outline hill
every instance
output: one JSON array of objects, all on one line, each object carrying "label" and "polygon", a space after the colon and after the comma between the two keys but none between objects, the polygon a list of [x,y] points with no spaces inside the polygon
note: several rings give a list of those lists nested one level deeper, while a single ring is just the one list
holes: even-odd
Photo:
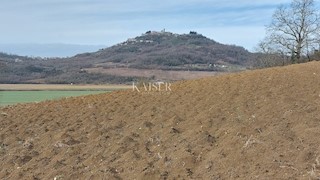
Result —
[{"label": "hill", "polygon": [[[15,61],[5,62],[6,66],[1,66],[1,74],[0,83],[102,83],[127,83],[141,79],[158,80],[177,80],[194,78],[213,75],[219,72],[231,72],[245,70],[249,65],[253,58],[253,54],[241,47],[230,45],[224,45],[194,32],[190,32],[190,34],[175,34],[168,32],[159,32],[149,31],[144,34],[108,48],[102,49],[96,52],[80,54],[69,58],[47,58],[43,59],[23,57],[19,56],[19,60]],[[27,61],[24,59],[33,59]],[[4,55],[0,56],[0,60]],[[167,74],[175,74],[170,76]],[[12,55],[12,59],[15,59]]]},{"label": "hill", "polygon": [[218,65],[234,65],[245,66],[247,61],[251,58],[252,54],[247,51],[244,48],[232,45],[223,45],[202,35],[195,32],[191,32],[188,34],[175,34],[168,32],[163,32],[149,31],[135,38],[131,38],[124,42],[108,48],[99,50],[98,52],[81,54],[73,57],[78,60],[93,60],[95,65],[102,67],[109,67],[111,62],[119,66],[137,68],[166,69],[178,69],[183,70],[187,69],[206,70],[218,70]]},{"label": "hill", "polygon": [[25,82],[30,79],[34,79],[44,75],[43,68],[41,65],[39,65],[42,60],[41,58],[34,58],[23,56],[9,54],[3,53],[0,52],[0,83],[14,83]]},{"label": "hill", "polygon": [[194,80],[176,82],[171,85],[171,90],[158,92],[119,91],[108,94],[94,95],[62,100],[12,106],[0,109],[0,153],[0,178],[19,179],[23,178],[30,179],[77,179],[81,178],[88,179],[208,179],[319,179],[320,175],[319,123],[320,117],[320,85],[319,62],[309,63],[269,69],[250,71]]}]

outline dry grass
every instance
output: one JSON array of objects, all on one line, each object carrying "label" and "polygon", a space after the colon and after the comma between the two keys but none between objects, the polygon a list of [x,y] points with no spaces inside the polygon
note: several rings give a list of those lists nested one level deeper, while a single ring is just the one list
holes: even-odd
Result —
[{"label": "dry grass", "polygon": [[125,76],[144,77],[149,78],[153,76],[155,79],[164,80],[180,80],[193,79],[217,75],[222,73],[217,72],[201,71],[184,71],[164,70],[148,69],[144,69],[124,68],[114,68],[104,69],[99,67],[97,68],[89,68],[85,70],[89,72],[90,73],[101,73],[118,76]]}]

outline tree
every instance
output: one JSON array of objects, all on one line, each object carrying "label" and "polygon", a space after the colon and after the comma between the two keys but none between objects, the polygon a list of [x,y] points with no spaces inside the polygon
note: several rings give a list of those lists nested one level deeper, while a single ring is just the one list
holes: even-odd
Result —
[{"label": "tree", "polygon": [[291,57],[292,63],[301,62],[302,56],[309,56],[309,52],[313,50],[319,46],[320,40],[320,18],[319,11],[315,8],[315,4],[314,0],[293,0],[289,6],[285,6],[283,5],[277,8],[272,17],[272,22],[267,28],[267,36],[259,45],[260,50],[264,52],[267,51],[267,53],[274,53],[283,54]]}]

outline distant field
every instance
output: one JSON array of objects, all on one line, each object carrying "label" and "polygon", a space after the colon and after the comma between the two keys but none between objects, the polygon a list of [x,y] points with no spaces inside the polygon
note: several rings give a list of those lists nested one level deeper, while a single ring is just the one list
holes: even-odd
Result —
[{"label": "distant field", "polygon": [[89,68],[85,69],[87,72],[92,73],[101,73],[111,75],[129,77],[131,76],[136,77],[145,77],[149,78],[153,76],[154,76],[155,79],[167,80],[171,80],[175,81],[177,80],[194,79],[211,76],[222,74],[221,72],[207,71],[188,71],[168,70],[144,69],[124,68],[107,68],[105,69],[101,67],[96,67],[98,68]]},{"label": "distant field", "polygon": [[104,93],[109,91],[52,91],[54,90],[49,91],[45,90],[47,91],[0,91],[0,106],[13,105],[13,104],[22,103],[34,102],[38,102],[46,100],[58,99],[67,97],[78,96],[93,94]]},{"label": "distant field", "polygon": [[4,91],[17,90],[17,91],[24,90],[76,90],[80,91],[87,90],[101,90],[110,91],[124,89],[128,89],[133,87],[129,85],[81,85],[61,84],[0,84],[0,91]]},{"label": "distant field", "polygon": [[0,84],[0,106],[12,105],[17,103],[38,102],[46,100],[57,99],[68,97],[85,95],[102,93],[109,92],[116,90],[125,89],[131,88],[131,86],[121,85],[54,85],[32,84]]}]

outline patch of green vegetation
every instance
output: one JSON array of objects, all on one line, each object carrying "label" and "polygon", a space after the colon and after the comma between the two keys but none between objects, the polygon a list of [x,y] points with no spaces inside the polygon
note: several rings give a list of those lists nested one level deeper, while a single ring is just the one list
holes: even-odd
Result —
[{"label": "patch of green vegetation", "polygon": [[92,94],[96,94],[108,92],[109,91],[0,91],[0,106],[3,106],[16,104],[20,103],[37,102],[48,100],[65,98],[66,97],[72,97],[86,95]]}]

